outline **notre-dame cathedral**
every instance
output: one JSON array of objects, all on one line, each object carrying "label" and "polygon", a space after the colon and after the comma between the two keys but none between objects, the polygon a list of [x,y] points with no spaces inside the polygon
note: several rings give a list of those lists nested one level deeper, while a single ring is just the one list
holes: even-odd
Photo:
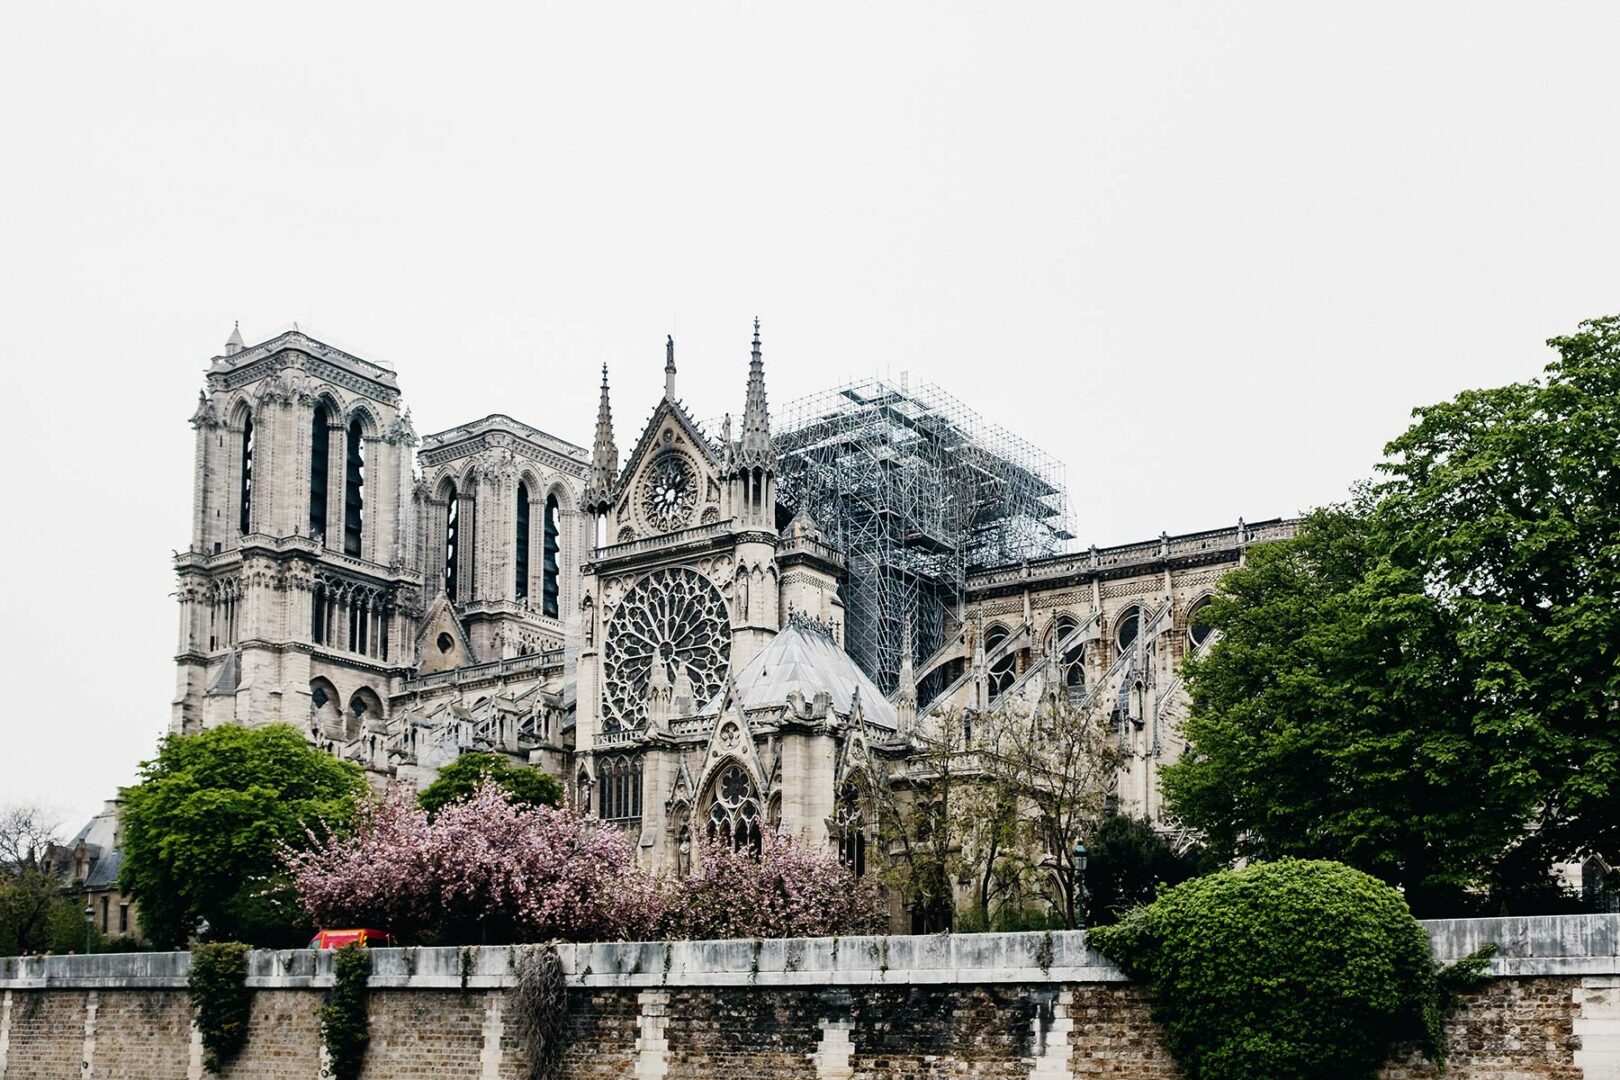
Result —
[{"label": "notre-dame cathedral", "polygon": [[629,830],[648,866],[678,871],[697,827],[745,839],[772,825],[813,844],[849,845],[867,826],[839,800],[879,757],[903,765],[923,728],[1054,695],[1109,713],[1126,756],[1113,796],[1123,810],[1158,817],[1157,770],[1179,753],[1180,661],[1208,638],[1198,612],[1214,583],[1253,544],[1292,533],[1289,520],[1236,525],[1105,549],[1077,550],[1067,533],[1060,483],[1016,441],[936,390],[870,382],[829,392],[794,413],[792,428],[773,431],[757,320],[748,359],[737,356],[740,422],[698,423],[678,398],[674,340],[665,343],[665,394],[621,458],[604,370],[592,446],[588,450],[500,413],[418,438],[394,372],[293,330],[249,347],[236,330],[210,365],[192,422],[196,439],[192,539],[176,560],[180,624],[172,730],[284,722],[378,778],[422,784],[463,751],[494,750],[563,778],[588,812]]}]

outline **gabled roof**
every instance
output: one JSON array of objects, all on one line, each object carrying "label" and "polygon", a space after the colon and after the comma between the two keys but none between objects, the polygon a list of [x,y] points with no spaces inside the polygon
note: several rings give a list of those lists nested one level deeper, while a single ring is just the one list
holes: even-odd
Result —
[{"label": "gabled roof", "polygon": [[661,401],[644,427],[638,440],[630,454],[625,457],[614,486],[615,494],[623,490],[623,485],[641,464],[665,417],[671,417],[686,433],[689,440],[713,470],[719,471],[721,467],[719,451],[701,427],[686,411],[679,401],[666,397]]},{"label": "gabled roof", "polygon": [[[896,711],[877,687],[834,640],[829,630],[807,621],[795,621],[776,635],[772,642],[735,676],[733,694],[743,713],[781,709],[795,691],[807,702],[823,691],[830,695],[832,711],[846,721],[851,717],[857,695],[865,722],[888,731],[896,729]],[[700,715],[719,715],[724,689],[700,709]]]}]

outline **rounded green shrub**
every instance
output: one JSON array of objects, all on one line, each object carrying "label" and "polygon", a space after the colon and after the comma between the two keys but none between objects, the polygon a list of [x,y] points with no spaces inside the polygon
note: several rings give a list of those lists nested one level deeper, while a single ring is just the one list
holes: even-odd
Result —
[{"label": "rounded green shrub", "polygon": [[[1152,991],[1154,1017],[1164,1026],[1168,1047],[1190,1080],[1361,1080],[1372,1077],[1395,1045],[1413,1043],[1440,1059],[1440,1014],[1446,989],[1459,981],[1436,970],[1427,935],[1397,891],[1364,873],[1330,861],[1282,860],[1194,879],[1164,892],[1155,902],[1131,912],[1117,925],[1092,931],[1091,943]],[[1476,974],[1484,960],[1471,959]]]}]

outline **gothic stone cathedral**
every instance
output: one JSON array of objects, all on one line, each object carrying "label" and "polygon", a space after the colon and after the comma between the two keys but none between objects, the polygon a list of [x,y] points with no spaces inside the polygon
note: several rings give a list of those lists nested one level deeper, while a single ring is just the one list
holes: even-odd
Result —
[{"label": "gothic stone cathedral", "polygon": [[[1061,528],[1048,528],[1045,547],[1006,547],[1009,520],[1048,518],[1055,489],[990,444],[962,438],[948,415],[903,387],[839,391],[840,411],[773,437],[757,321],[737,432],[728,417],[716,438],[690,416],[677,396],[673,340],[666,344],[664,396],[620,464],[605,373],[590,451],[499,413],[418,439],[393,371],[293,331],[249,347],[236,331],[210,366],[197,408],[192,540],[176,559],[180,621],[173,731],[285,722],[377,778],[424,784],[461,752],[492,749],[566,779],[589,812],[632,833],[648,866],[680,871],[694,828],[717,830],[744,841],[771,824],[814,844],[864,847],[863,817],[842,801],[879,758],[903,775],[919,727],[1061,693],[1083,707],[1107,710],[1127,754],[1114,795],[1123,810],[1158,817],[1157,770],[1179,752],[1180,660],[1206,640],[1197,612],[1219,574],[1241,562],[1248,545],[1291,534],[1291,521],[1270,521],[1069,554]],[[944,520],[967,482],[914,466],[930,437],[982,488],[987,473],[1020,498]],[[837,498],[815,499],[817,468],[839,486]],[[950,540],[995,535],[999,548]]]}]

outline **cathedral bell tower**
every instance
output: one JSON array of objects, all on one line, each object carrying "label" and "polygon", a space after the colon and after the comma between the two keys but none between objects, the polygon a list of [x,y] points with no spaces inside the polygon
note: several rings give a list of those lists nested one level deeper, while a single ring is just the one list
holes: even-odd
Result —
[{"label": "cathedral bell tower", "polygon": [[192,537],[176,560],[180,617],[172,730],[180,734],[222,724],[291,723],[332,746],[354,741],[369,723],[381,721],[391,682],[409,667],[421,587],[408,519],[415,439],[393,372],[293,330],[251,347],[234,328],[222,354],[212,358],[192,421],[196,439]]}]

